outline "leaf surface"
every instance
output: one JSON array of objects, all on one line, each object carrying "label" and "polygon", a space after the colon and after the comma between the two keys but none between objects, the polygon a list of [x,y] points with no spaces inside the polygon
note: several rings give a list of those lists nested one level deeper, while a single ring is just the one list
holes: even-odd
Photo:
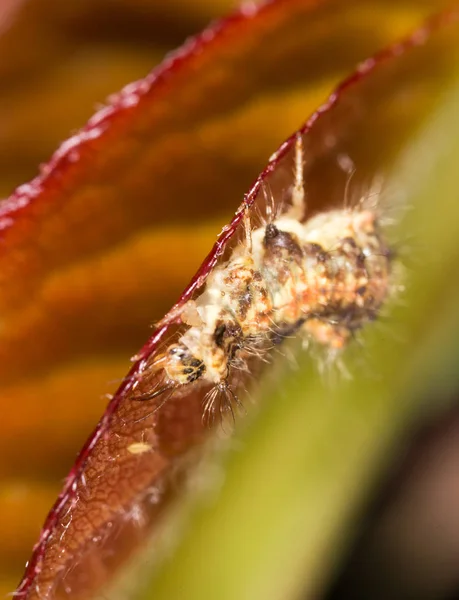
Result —
[{"label": "leaf surface", "polygon": [[[119,379],[126,373],[127,359],[145,340],[148,325],[166,311],[204,255],[219,226],[231,212],[273,149],[314,109],[336,80],[356,62],[412,26],[431,8],[421,2],[404,2],[389,12],[383,3],[375,3],[380,26],[377,34],[368,35],[364,18],[368,3],[309,2],[296,0],[279,0],[259,9],[243,11],[191,41],[144,80],[129,86],[54,155],[39,177],[19,189],[1,206],[0,305],[2,315],[0,376],[5,413],[2,472],[6,477],[61,473],[87,432],[88,422],[95,422],[106,400],[107,381]],[[150,487],[159,497],[158,512],[176,485],[168,482],[158,489],[158,478],[204,438],[199,398],[168,404],[153,424],[153,416],[128,430],[124,422],[144,418],[147,408],[128,401],[123,386],[115,398],[116,417],[107,433],[107,414],[96,430],[105,434],[91,439],[70,474],[60,498],[46,524],[24,580],[25,597],[65,595],[62,585],[84,595],[105,581],[126,547],[143,538],[142,530],[157,518],[154,510],[144,516],[138,501]],[[127,522],[127,528],[118,537],[119,555],[110,562],[96,543]],[[155,448],[154,456],[134,456],[125,452],[128,445],[141,438]],[[140,519],[125,518],[139,509]]]}]

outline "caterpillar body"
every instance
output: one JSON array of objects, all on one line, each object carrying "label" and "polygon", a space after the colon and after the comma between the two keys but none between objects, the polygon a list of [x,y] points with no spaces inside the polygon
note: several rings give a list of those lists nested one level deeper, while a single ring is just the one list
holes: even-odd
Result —
[{"label": "caterpillar body", "polygon": [[231,383],[234,370],[248,370],[248,362],[255,356],[261,358],[275,345],[279,344],[288,336],[296,334],[337,351],[345,347],[355,332],[376,318],[390,291],[392,254],[381,226],[378,211],[361,203],[355,207],[348,207],[322,212],[305,221],[305,205],[302,137],[297,135],[295,150],[295,173],[290,205],[278,215],[270,209],[262,226],[252,229],[248,209],[244,217],[245,235],[224,263],[216,266],[208,276],[203,290],[196,298],[187,302],[181,309],[181,320],[189,328],[155,357],[149,368],[155,373],[161,372],[160,382],[150,391],[138,398],[146,400],[200,382],[212,385],[203,400],[204,415],[211,416],[225,410],[233,412],[232,405],[240,403]]}]

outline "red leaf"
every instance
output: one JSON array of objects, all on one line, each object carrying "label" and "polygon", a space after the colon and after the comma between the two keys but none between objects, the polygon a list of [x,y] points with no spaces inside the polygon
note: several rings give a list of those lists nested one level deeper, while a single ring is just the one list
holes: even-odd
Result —
[{"label": "red leaf", "polygon": [[[264,82],[264,93],[270,93],[270,85],[285,85],[289,91],[305,79],[306,65],[296,61],[288,73],[291,57],[310,56],[311,46],[304,39],[313,18],[325,23],[336,8],[331,2],[311,13],[311,7],[298,0],[280,0],[257,10],[243,11],[190,42],[149,77],[125,89],[108,108],[97,114],[80,133],[63,145],[37,179],[19,189],[1,208],[2,241],[7,251],[0,259],[5,291],[1,301],[6,312],[11,311],[37,289],[45,274],[106,249],[107,239],[118,245],[147,223],[161,223],[179,207],[182,219],[215,210],[215,197],[227,205],[243,190],[258,158],[237,165],[238,179],[233,183],[230,176],[239,156],[225,157],[225,186],[221,186],[218,157],[203,159],[200,142],[212,143],[212,129],[202,125],[258,96],[257,73]],[[26,598],[59,596],[65,586],[85,596],[109,576],[112,562],[116,564],[161,512],[189,463],[178,460],[200,445],[207,432],[202,423],[202,389],[183,397],[175,396],[154,414],[150,402],[134,402],[131,397],[153,387],[152,375],[145,368],[161,342],[177,331],[178,313],[173,309],[163,320],[111,402],[97,428],[81,452],[46,523],[18,594]],[[45,348],[30,337],[27,327],[1,349],[7,366],[10,354],[17,355],[16,373],[39,371],[50,359],[75,353],[75,341],[59,331],[54,344]],[[368,62],[311,118],[303,131],[308,135],[307,154],[319,160],[325,152],[321,135],[314,139],[314,122],[333,118],[331,108],[347,89],[382,62],[404,50],[398,46]],[[291,139],[284,144],[248,194],[247,203],[252,205],[266,180],[275,193],[288,187],[291,177]],[[180,307],[199,287],[234,239],[243,215],[242,207],[223,233],[175,308]],[[315,208],[322,202],[333,203],[347,175],[328,185],[321,180],[319,167],[309,183],[310,207]],[[380,149],[375,143],[374,152],[356,149],[360,165],[374,165]],[[291,119],[298,123],[299,110],[292,117],[287,115],[281,125],[288,132]],[[330,128],[338,138],[346,124],[343,119]],[[265,148],[281,135],[274,126]],[[361,49],[354,48],[346,64],[361,56]],[[266,64],[276,72],[278,79],[265,77]],[[161,203],[148,202],[157,189],[161,194]],[[97,312],[103,322],[108,295]],[[142,444],[143,453],[132,452],[134,443]],[[248,74],[248,82],[240,77],[242,64]],[[199,125],[202,138],[192,134]],[[231,82],[231,95],[223,94]],[[193,161],[197,161],[200,169],[193,170]],[[151,166],[156,177],[147,176]],[[186,200],[176,206],[174,198]],[[4,377],[12,377],[10,366]],[[413,37],[407,47],[419,41]],[[97,316],[88,322],[98,324]],[[116,555],[109,557],[116,545]]]}]

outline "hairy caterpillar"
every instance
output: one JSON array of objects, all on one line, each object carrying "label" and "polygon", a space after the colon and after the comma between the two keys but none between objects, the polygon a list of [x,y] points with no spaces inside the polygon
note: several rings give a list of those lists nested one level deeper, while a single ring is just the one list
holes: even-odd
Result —
[{"label": "hairy caterpillar", "polygon": [[248,209],[244,216],[244,236],[226,261],[212,269],[201,293],[181,306],[181,321],[189,328],[154,357],[148,369],[160,375],[152,390],[136,398],[146,400],[162,396],[160,407],[174,391],[201,382],[212,386],[203,399],[204,418],[213,418],[216,413],[233,412],[233,406],[241,404],[232,383],[233,375],[237,370],[248,371],[248,361],[254,357],[263,358],[272,347],[281,343],[286,336],[298,335],[335,350],[345,347],[353,334],[375,318],[389,294],[392,254],[380,224],[380,216],[374,208],[365,207],[365,203],[319,213],[305,221],[305,204],[302,137],[297,135],[295,148],[294,182],[291,193],[291,202],[285,209],[268,206],[263,225],[253,230]]}]

